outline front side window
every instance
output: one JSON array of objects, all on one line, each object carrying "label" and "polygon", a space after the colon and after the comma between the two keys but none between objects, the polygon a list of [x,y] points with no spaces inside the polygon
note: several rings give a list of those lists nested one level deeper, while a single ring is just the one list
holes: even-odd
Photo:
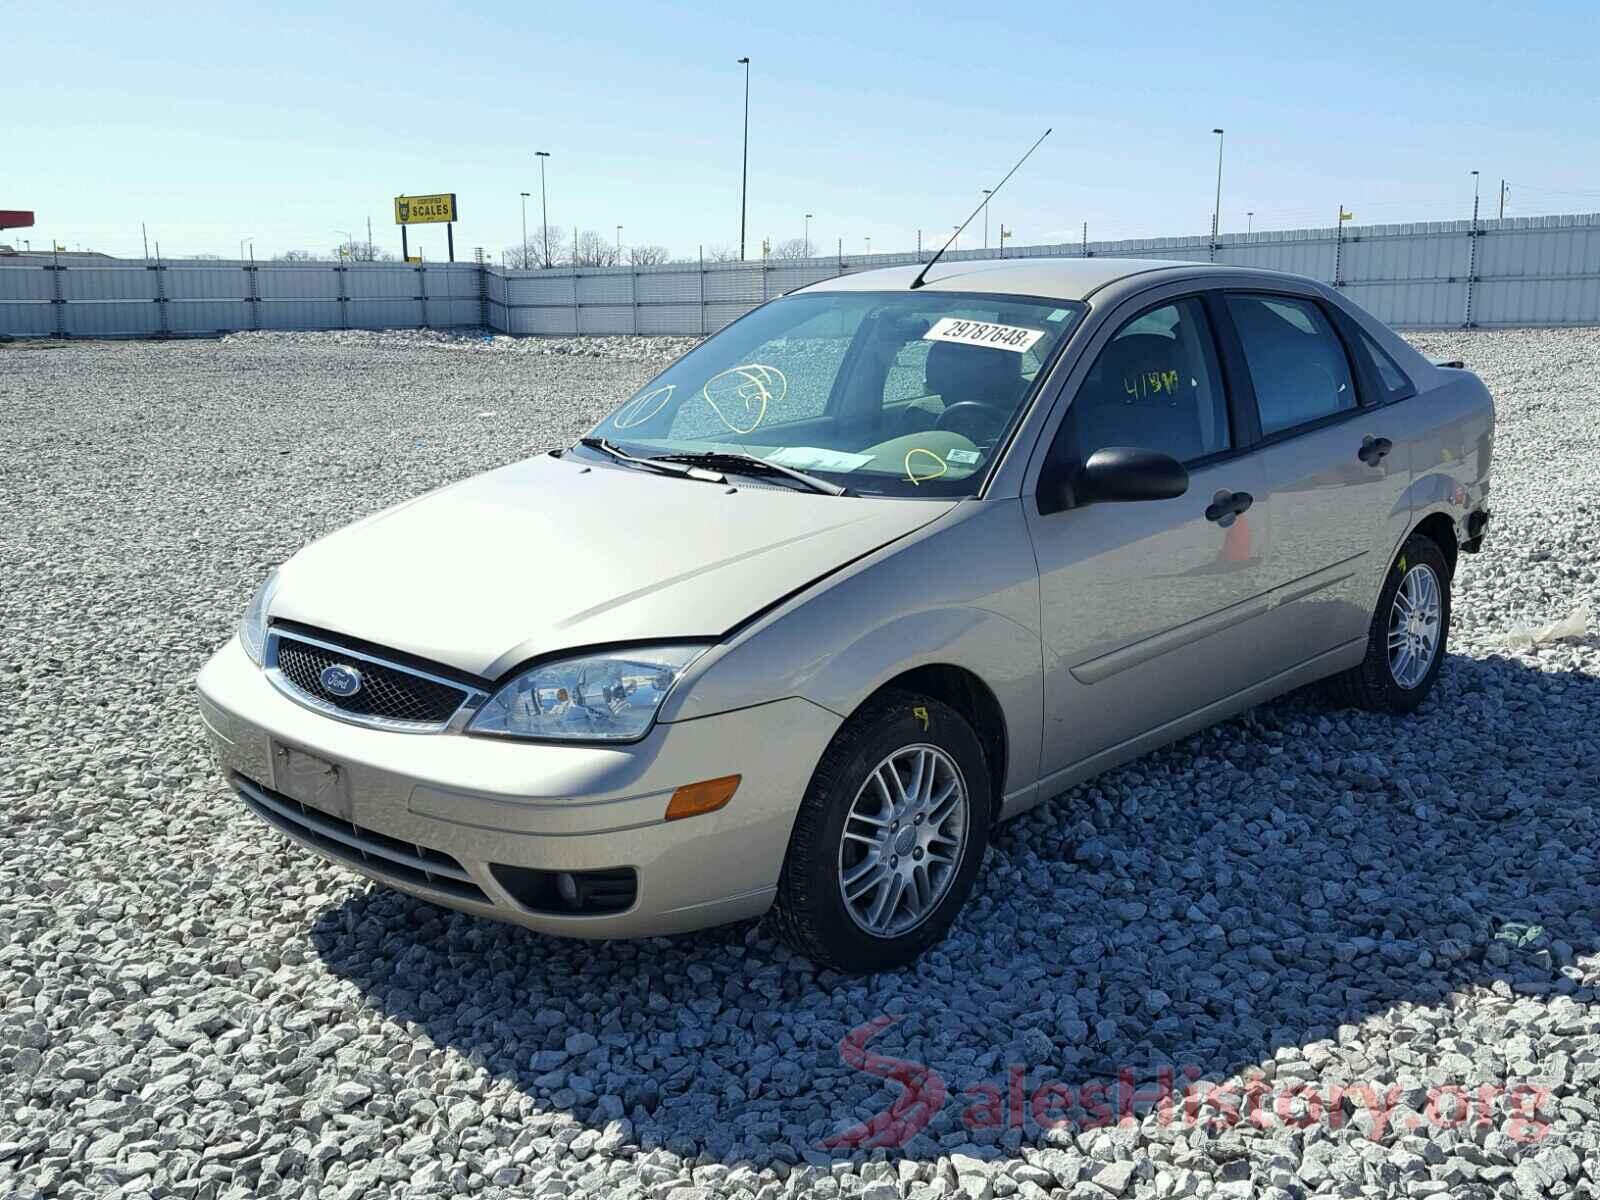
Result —
[{"label": "front side window", "polygon": [[726,452],[751,455],[839,484],[859,494],[948,497],[973,494],[1084,307],[1080,304],[1029,298],[909,291],[902,293],[819,292],[797,294],[766,305],[701,344],[647,384],[594,428],[591,434],[639,458]]},{"label": "front side window", "polygon": [[1182,462],[1191,462],[1229,449],[1232,444],[1226,401],[1210,327],[1200,301],[1190,298],[1151,309],[1124,324],[1103,348],[1069,407],[1062,436],[1071,440],[1081,461],[1106,447],[1135,447],[1163,452]]},{"label": "front side window", "polygon": [[1339,339],[1319,307],[1310,301],[1278,296],[1228,294],[1227,304],[1240,338],[1258,406],[1262,435],[1268,436],[1357,407],[1357,399],[1347,356]]}]

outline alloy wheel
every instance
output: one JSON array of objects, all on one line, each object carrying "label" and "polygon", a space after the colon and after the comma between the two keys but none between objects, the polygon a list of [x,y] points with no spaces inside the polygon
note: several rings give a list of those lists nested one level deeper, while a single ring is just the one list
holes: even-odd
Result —
[{"label": "alloy wheel", "polygon": [[926,922],[949,891],[957,875],[967,837],[970,805],[966,783],[954,760],[937,746],[918,744],[898,749],[880,762],[858,790],[846,819],[838,855],[838,883],[846,910],[860,929],[879,938],[897,938]]}]

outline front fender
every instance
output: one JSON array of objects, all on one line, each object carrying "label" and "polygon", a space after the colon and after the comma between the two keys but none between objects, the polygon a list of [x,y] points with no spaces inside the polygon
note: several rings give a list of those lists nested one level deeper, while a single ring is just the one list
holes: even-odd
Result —
[{"label": "front fender", "polygon": [[994,693],[1005,719],[1008,747],[1007,794],[1035,782],[1038,773],[1043,691],[1037,569],[1018,500],[964,501],[956,513],[838,573],[774,610],[704,656],[663,707],[662,721],[687,720],[796,695],[846,717],[886,683],[909,670],[928,665],[951,665],[972,672]]}]

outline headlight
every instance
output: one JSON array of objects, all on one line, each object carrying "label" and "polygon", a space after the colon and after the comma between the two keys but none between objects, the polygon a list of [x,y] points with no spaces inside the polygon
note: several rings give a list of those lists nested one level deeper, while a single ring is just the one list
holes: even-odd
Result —
[{"label": "headlight", "polygon": [[470,733],[532,738],[621,741],[637,739],[648,730],[668,692],[690,663],[704,651],[704,645],[674,645],[618,650],[540,664],[509,680],[480,710],[469,726]]},{"label": "headlight", "polygon": [[278,572],[275,567],[257,588],[240,622],[239,633],[240,640],[247,654],[258,665],[262,666],[267,627],[268,609],[277,587]]}]

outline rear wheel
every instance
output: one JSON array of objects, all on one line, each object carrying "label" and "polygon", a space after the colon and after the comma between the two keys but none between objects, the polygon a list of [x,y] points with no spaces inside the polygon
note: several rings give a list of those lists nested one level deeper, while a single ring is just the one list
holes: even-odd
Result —
[{"label": "rear wheel", "polygon": [[851,972],[888,970],[908,964],[944,935],[970,891],[988,841],[992,809],[987,767],[979,739],[959,713],[930,697],[895,690],[873,699],[839,731],[819,762],[797,816],[772,915],[775,930],[791,947],[824,965]]},{"label": "rear wheel", "polygon": [[1449,566],[1437,545],[1423,534],[1410,535],[1388,572],[1369,630],[1367,651],[1362,663],[1329,681],[1334,698],[1344,704],[1379,712],[1406,713],[1414,710],[1431,691],[1442,664],[1449,627],[1451,606]]}]

